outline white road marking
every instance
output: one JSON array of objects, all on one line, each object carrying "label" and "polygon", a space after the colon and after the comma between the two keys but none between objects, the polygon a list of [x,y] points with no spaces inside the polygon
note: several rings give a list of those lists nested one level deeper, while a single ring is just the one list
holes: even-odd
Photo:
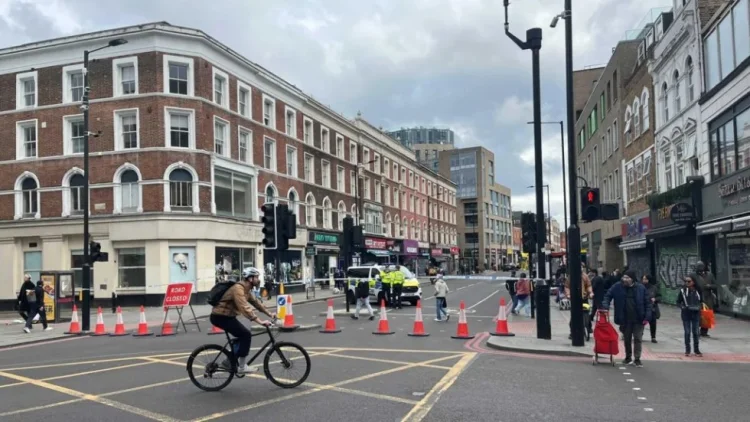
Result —
[{"label": "white road marking", "polygon": [[627,368],[625,367],[619,367],[620,370],[624,370]]},{"label": "white road marking", "polygon": [[629,372],[624,372],[623,375],[631,375],[631,373]]},{"label": "white road marking", "polygon": [[654,409],[652,408],[644,408],[644,411],[649,412],[653,412]]},{"label": "white road marking", "polygon": [[642,389],[638,387],[634,387],[633,390],[635,391],[639,391]]},{"label": "white road marking", "polygon": [[635,380],[633,379],[628,379],[625,381],[630,382],[635,382]]},{"label": "white road marking", "polygon": [[648,399],[645,397],[640,397],[640,396],[636,398],[639,400],[644,400],[644,401]]},{"label": "white road marking", "polygon": [[499,289],[497,290],[496,290],[492,293],[483,299],[471,306],[465,309],[469,310],[474,308],[482,303],[486,301],[502,290]]}]

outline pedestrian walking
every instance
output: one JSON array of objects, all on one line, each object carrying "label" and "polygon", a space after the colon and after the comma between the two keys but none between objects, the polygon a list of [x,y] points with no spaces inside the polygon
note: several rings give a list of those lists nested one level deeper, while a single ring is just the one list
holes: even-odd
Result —
[{"label": "pedestrian walking", "polygon": [[660,317],[660,311],[659,304],[661,301],[661,293],[656,279],[650,275],[647,274],[643,276],[641,281],[647,290],[651,308],[651,318],[649,321],[649,325],[652,343],[658,343],[656,338],[657,326],[657,321]]},{"label": "pedestrian walking", "polygon": [[[30,318],[29,316],[30,310],[27,295],[27,291],[33,291],[35,288],[34,284],[31,280],[31,276],[29,274],[25,274],[23,282],[18,294],[17,301],[17,305],[19,314],[25,322]],[[33,318],[33,315],[30,317]]]},{"label": "pedestrian walking", "polygon": [[699,346],[699,339],[700,317],[703,304],[705,303],[700,291],[696,288],[696,280],[699,276],[692,274],[684,278],[686,287],[681,288],[677,298],[677,304],[681,309],[681,318],[683,323],[685,348],[685,356],[690,356],[690,340],[692,334],[693,342],[693,351],[696,357],[702,357]]},{"label": "pedestrian walking", "polygon": [[518,302],[516,292],[516,284],[517,280],[513,279],[510,279],[505,282],[506,289],[509,293],[511,297],[512,303],[511,313],[516,314],[515,308],[516,308]]},{"label": "pedestrian walking", "polygon": [[36,286],[32,289],[26,291],[26,296],[29,309],[29,312],[23,332],[30,333],[34,318],[38,315],[45,331],[51,330],[52,328],[48,326],[44,304],[44,297],[45,293],[43,287],[43,282],[38,279]]},{"label": "pedestrian walking", "polygon": [[519,314],[520,310],[525,309],[525,313],[527,317],[530,317],[531,285],[531,281],[527,278],[527,274],[522,272],[520,275],[520,279],[515,283],[516,290],[517,304],[515,309],[515,313]]},{"label": "pedestrian walking", "polygon": [[357,299],[355,313],[350,317],[355,320],[358,320],[362,306],[366,307],[369,314],[369,319],[370,321],[374,320],[374,313],[369,300],[369,281],[365,279],[360,279],[355,288],[355,295]]},{"label": "pedestrian walking", "polygon": [[[436,317],[435,321],[449,321],[450,316],[447,312],[447,295],[449,291],[447,284],[444,279],[442,274],[438,274],[436,278],[435,287],[435,291],[434,295],[436,299]],[[442,319],[444,315],[445,319]]]},{"label": "pedestrian walking", "polygon": [[[696,288],[699,292],[703,302],[709,309],[714,310],[717,304],[715,298],[717,290],[715,277],[707,268],[705,264],[700,260],[696,265],[696,269],[697,275],[694,280],[696,284]],[[704,337],[711,337],[708,333],[708,328],[700,327],[700,335]]]},{"label": "pedestrian walking", "polygon": [[614,301],[614,322],[620,327],[623,337],[626,356],[622,364],[633,364],[638,367],[642,367],[641,359],[643,330],[645,326],[651,318],[651,310],[646,287],[641,283],[636,282],[637,278],[634,271],[626,271],[619,282],[615,283],[607,292],[602,302],[602,309],[608,310],[612,301]]}]

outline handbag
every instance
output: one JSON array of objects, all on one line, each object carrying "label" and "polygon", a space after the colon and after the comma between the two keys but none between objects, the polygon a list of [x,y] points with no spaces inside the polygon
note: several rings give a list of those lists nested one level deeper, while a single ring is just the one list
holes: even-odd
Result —
[{"label": "handbag", "polygon": [[714,311],[704,304],[701,310],[700,323],[700,327],[704,329],[710,329],[714,328],[715,324],[715,318]]}]

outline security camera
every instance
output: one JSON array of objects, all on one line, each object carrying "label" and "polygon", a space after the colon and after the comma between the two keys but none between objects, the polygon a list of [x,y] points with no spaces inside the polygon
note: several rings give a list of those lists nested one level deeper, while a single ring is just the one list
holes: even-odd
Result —
[{"label": "security camera", "polygon": [[560,17],[560,15],[555,15],[552,20],[550,24],[551,29],[556,27]]}]

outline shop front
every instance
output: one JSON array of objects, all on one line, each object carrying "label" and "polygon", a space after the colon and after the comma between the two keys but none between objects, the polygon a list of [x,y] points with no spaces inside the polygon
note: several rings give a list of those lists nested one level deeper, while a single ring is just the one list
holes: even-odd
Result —
[{"label": "shop front", "polygon": [[339,260],[339,246],[341,233],[335,232],[314,231],[310,230],[308,236],[307,250],[315,253],[311,258],[314,278],[323,278],[327,277],[331,268],[338,269],[343,265]]},{"label": "shop front", "polygon": [[651,227],[646,236],[647,241],[652,244],[655,256],[655,276],[662,294],[662,299],[665,303],[676,304],[677,295],[680,287],[684,285],[684,277],[694,272],[697,263],[700,259],[695,227],[702,220],[701,191],[703,184],[703,177],[689,177],[687,183],[661,194],[655,195],[649,198]]},{"label": "shop front", "polygon": [[457,262],[459,259],[460,255],[460,251],[459,247],[455,246],[451,246],[449,250],[450,252],[451,258],[449,261],[450,263],[448,271],[449,274],[455,274],[457,269]]},{"label": "shop front", "polygon": [[618,248],[625,253],[626,263],[629,269],[635,271],[639,278],[647,274],[654,276],[654,265],[653,243],[647,242],[646,236],[651,227],[650,214],[649,209],[631,216],[625,217],[624,221],[621,225],[621,236],[622,240]]},{"label": "shop front", "polygon": [[362,264],[374,263],[379,264],[388,264],[392,262],[391,252],[388,248],[388,242],[386,238],[365,237],[365,250],[363,255]]},{"label": "shop front", "polygon": [[419,242],[415,240],[405,239],[402,241],[397,241],[397,246],[398,244],[400,248],[401,258],[400,263],[408,267],[412,272],[416,272],[416,266],[418,262],[419,258]]},{"label": "shop front", "polygon": [[704,222],[698,225],[696,230],[699,237],[703,261],[709,264],[716,277],[718,285],[719,312],[732,315],[750,317],[750,169],[746,169],[730,177],[705,186],[702,193]]},{"label": "shop front", "polygon": [[[300,249],[296,250],[291,249],[280,252],[280,282],[286,284],[302,283],[304,274],[303,267],[303,262],[302,258],[303,250]],[[272,250],[264,250],[263,257],[265,275],[270,275],[274,274],[275,268],[275,256],[277,252]]]}]

